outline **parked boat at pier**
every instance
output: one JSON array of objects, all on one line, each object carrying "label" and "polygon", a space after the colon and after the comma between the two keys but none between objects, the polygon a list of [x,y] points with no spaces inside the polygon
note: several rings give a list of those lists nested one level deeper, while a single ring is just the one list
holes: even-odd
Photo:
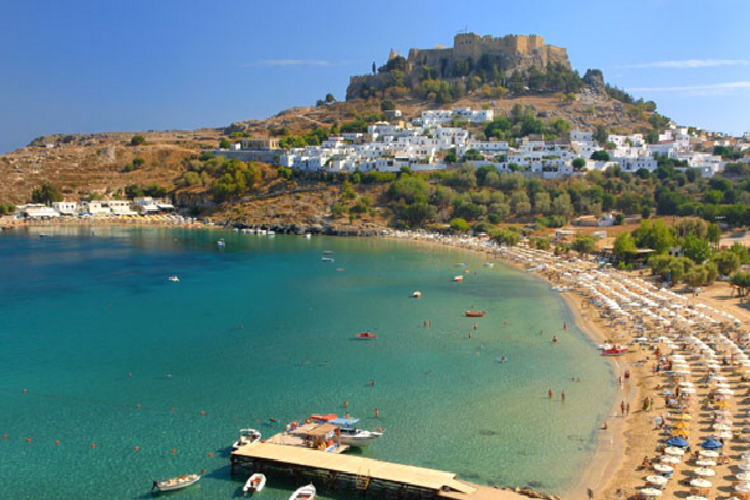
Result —
[{"label": "parked boat at pier", "polygon": [[235,450],[243,446],[259,441],[262,437],[260,432],[254,429],[241,429],[239,435],[239,439],[231,446]]},{"label": "parked boat at pier", "polygon": [[338,426],[340,431],[339,435],[340,443],[352,447],[367,447],[383,435],[383,432],[363,430],[356,427],[360,420],[353,418],[338,418],[327,421],[329,424]]},{"label": "parked boat at pier", "polygon": [[312,500],[316,498],[316,489],[312,483],[308,485],[297,489],[289,498],[289,500]]},{"label": "parked boat at pier", "polygon": [[259,473],[253,473],[246,482],[243,488],[243,492],[245,495],[249,492],[258,492],[262,491],[266,483],[266,475]]},{"label": "parked boat at pier", "polygon": [[484,317],[485,313],[484,311],[467,310],[466,312],[465,310],[465,316],[468,317]]}]

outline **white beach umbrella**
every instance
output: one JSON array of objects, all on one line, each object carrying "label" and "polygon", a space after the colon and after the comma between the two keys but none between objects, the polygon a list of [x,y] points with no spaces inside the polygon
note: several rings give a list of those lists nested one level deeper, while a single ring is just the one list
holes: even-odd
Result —
[{"label": "white beach umbrella", "polygon": [[719,389],[715,391],[717,394],[726,395],[733,395],[734,393],[734,391],[730,389]]},{"label": "white beach umbrella", "polygon": [[730,432],[726,431],[722,431],[717,434],[717,436],[721,438],[728,439],[733,437],[733,434]]},{"label": "white beach umbrella", "polygon": [[646,480],[648,483],[662,487],[666,485],[668,481],[666,477],[658,475],[649,475],[651,476],[647,476]]},{"label": "white beach umbrella", "polygon": [[640,490],[640,492],[643,496],[650,497],[658,497],[662,495],[662,491],[658,489],[652,488],[644,488]]},{"label": "white beach umbrella", "polygon": [[697,495],[692,495],[688,497],[686,497],[686,500],[708,500],[706,497]]},{"label": "white beach umbrella", "polygon": [[667,455],[676,456],[683,456],[685,452],[683,449],[675,447],[667,447],[664,451]]},{"label": "white beach umbrella", "polygon": [[685,394],[696,394],[697,390],[693,387],[688,387],[684,389],[681,392]]},{"label": "white beach umbrella", "polygon": [[717,465],[715,461],[707,459],[704,459],[700,460],[696,460],[695,464],[702,467],[713,467]]},{"label": "white beach umbrella", "polygon": [[717,423],[711,427],[715,430],[725,431],[729,431],[731,430],[731,426],[723,423]]},{"label": "white beach umbrella", "polygon": [[657,472],[665,474],[665,473],[669,473],[673,472],[674,468],[669,465],[661,463],[658,463],[653,465],[653,469]]},{"label": "white beach umbrella", "polygon": [[718,382],[720,383],[715,383],[714,386],[715,387],[718,389],[728,389],[732,386],[730,384],[726,383]]},{"label": "white beach umbrella", "polygon": [[660,457],[660,462],[663,463],[675,465],[680,463],[681,461],[679,457],[675,456],[667,455],[663,455],[665,456]]},{"label": "white beach umbrella", "polygon": [[742,493],[750,493],[750,482],[746,481],[737,485],[734,487],[735,491]]},{"label": "white beach umbrella", "polygon": [[697,476],[708,477],[712,477],[716,475],[716,472],[712,469],[707,468],[703,467],[699,467],[701,468],[698,468],[693,471]]},{"label": "white beach umbrella", "polygon": [[736,478],[740,481],[744,481],[745,482],[750,481],[750,473],[744,472],[742,473],[740,473],[736,474]]},{"label": "white beach umbrella", "polygon": [[690,485],[694,487],[703,489],[712,487],[712,483],[711,482],[701,478],[697,478],[690,481]]},{"label": "white beach umbrella", "polygon": [[706,458],[717,458],[719,457],[719,453],[714,451],[708,450],[700,450],[699,453],[700,456]]}]

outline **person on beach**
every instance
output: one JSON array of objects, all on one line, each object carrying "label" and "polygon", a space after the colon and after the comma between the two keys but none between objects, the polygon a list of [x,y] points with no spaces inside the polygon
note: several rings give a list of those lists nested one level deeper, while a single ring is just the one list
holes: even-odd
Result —
[{"label": "person on beach", "polygon": [[567,330],[567,323],[565,322],[564,321],[563,328],[566,332]]},{"label": "person on beach", "polygon": [[629,415],[630,409],[630,405],[629,401],[626,405],[626,415]]},{"label": "person on beach", "polygon": [[603,425],[602,430],[608,430],[608,425],[607,421],[604,421]]},{"label": "person on beach", "polygon": [[620,406],[621,410],[621,414],[624,415],[625,413],[625,404],[624,400],[622,401]]},{"label": "person on beach", "polygon": [[561,398],[562,402],[565,402],[566,398],[566,395],[564,390],[562,390],[561,393]]}]

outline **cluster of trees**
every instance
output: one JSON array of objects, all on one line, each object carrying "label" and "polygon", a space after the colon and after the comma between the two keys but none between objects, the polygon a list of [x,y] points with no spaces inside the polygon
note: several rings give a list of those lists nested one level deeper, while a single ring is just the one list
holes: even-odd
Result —
[{"label": "cluster of trees", "polygon": [[35,203],[48,204],[55,202],[63,201],[63,195],[58,187],[48,182],[44,182],[42,186],[32,191],[32,202]]},{"label": "cluster of trees", "polygon": [[[631,233],[623,232],[615,239],[614,252],[619,258],[627,260],[633,258],[637,249],[642,248],[654,250],[647,261],[653,273],[661,276],[663,280],[674,284],[683,280],[691,286],[699,286],[712,281],[719,275],[731,275],[737,271],[741,265],[750,262],[750,255],[745,247],[737,243],[728,249],[718,251],[721,232],[718,226],[698,218],[687,217],[679,220],[670,228],[662,220],[642,221],[641,226]],[[672,249],[678,249],[677,255],[669,254]]]},{"label": "cluster of trees", "polygon": [[485,125],[484,129],[484,133],[487,138],[495,138],[501,140],[524,137],[533,134],[544,134],[545,138],[548,139],[568,134],[571,127],[570,123],[563,119],[558,118],[545,123],[536,118],[536,114],[532,109],[516,103],[512,108],[509,117],[500,116]]},{"label": "cluster of trees", "polygon": [[156,184],[152,184],[148,186],[129,185],[125,186],[124,193],[126,197],[131,199],[136,197],[151,196],[149,197],[161,198],[166,196],[168,192],[166,187]]},{"label": "cluster of trees", "polygon": [[13,214],[15,211],[15,206],[13,203],[9,202],[0,202],[0,215],[6,215]]},{"label": "cluster of trees", "polygon": [[261,168],[251,162],[246,163],[235,159],[229,159],[221,156],[215,157],[207,154],[198,159],[190,160],[187,165],[188,169],[183,175],[179,184],[183,186],[201,186],[208,187],[212,193],[215,201],[220,202],[226,201],[248,193],[263,179]]}]

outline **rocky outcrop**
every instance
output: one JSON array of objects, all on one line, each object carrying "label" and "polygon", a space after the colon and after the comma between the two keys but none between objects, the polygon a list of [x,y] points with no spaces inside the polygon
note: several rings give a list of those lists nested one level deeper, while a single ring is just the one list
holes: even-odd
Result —
[{"label": "rocky outcrop", "polygon": [[592,90],[602,93],[604,93],[605,83],[602,71],[598,69],[588,69],[583,77],[583,81],[592,88]]}]

